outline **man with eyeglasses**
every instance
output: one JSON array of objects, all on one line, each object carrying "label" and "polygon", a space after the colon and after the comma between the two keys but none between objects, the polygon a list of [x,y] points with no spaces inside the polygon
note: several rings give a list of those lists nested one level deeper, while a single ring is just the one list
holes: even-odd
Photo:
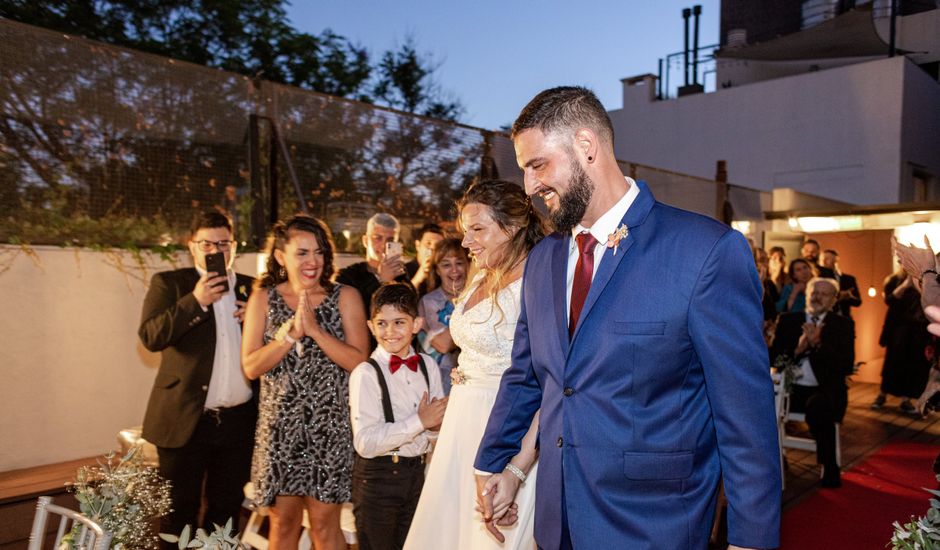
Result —
[{"label": "man with eyeglasses", "polygon": [[[243,486],[248,481],[257,412],[256,392],[243,374],[240,363],[241,327],[245,306],[253,281],[250,277],[234,273],[231,268],[236,248],[230,220],[219,212],[206,212],[193,223],[189,247],[195,267],[157,273],[153,277],[143,306],[139,337],[148,350],[161,353],[161,360],[144,418],[143,437],[157,446],[161,474],[172,482],[172,512],[162,519],[161,532],[179,534],[186,524],[211,529],[213,523],[223,526],[230,517],[237,523],[243,499]],[[206,255],[222,252],[227,273],[206,272]],[[203,521],[197,524],[204,483],[207,506]]]}]

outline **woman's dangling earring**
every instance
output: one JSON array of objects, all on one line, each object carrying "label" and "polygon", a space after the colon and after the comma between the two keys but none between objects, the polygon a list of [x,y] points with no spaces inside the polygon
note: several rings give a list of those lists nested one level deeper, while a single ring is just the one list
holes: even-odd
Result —
[{"label": "woman's dangling earring", "polygon": [[281,266],[278,272],[279,278],[286,279],[287,277],[286,269],[282,266]]}]

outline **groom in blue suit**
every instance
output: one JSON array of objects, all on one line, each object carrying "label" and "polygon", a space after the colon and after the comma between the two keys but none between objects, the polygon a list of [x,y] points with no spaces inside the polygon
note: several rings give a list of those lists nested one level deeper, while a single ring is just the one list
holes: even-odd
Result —
[{"label": "groom in blue suit", "polygon": [[556,232],[539,243],[529,255],[525,270],[522,308],[515,336],[512,365],[505,373],[476,460],[480,496],[486,518],[499,517],[518,487],[518,478],[504,467],[515,455],[536,411],[540,410],[539,467],[536,483],[535,539],[541,548],[703,549],[707,546],[720,479],[728,500],[728,538],[732,548],[773,548],[778,546],[781,493],[779,455],[768,354],[762,335],[761,287],[748,245],[742,235],[715,220],[657,203],[647,186],[622,175],[613,153],[613,129],[606,112],[592,92],[583,88],[565,87],[543,91],[526,106],[512,127],[513,141],[528,193],[543,198]]}]

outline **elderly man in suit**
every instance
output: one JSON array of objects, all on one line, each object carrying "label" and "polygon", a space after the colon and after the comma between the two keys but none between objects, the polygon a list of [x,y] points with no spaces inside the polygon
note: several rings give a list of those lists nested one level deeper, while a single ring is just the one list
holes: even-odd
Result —
[{"label": "elderly man in suit", "polygon": [[[238,519],[243,499],[243,487],[249,478],[257,410],[255,392],[243,373],[240,365],[241,323],[253,279],[230,270],[236,248],[230,220],[219,212],[209,212],[200,216],[193,224],[189,248],[195,267],[157,273],[153,277],[143,306],[139,337],[146,348],[162,355],[144,419],[142,436],[157,446],[160,473],[172,483],[172,512],[161,521],[161,532],[178,534],[186,524],[211,528],[213,523],[224,525],[229,518]],[[206,256],[214,252],[224,253],[226,273],[206,272]],[[204,483],[207,508],[203,521],[197,522]]]},{"label": "elderly man in suit", "polygon": [[839,283],[829,278],[813,278],[807,284],[808,301],[806,311],[785,313],[779,317],[771,354],[774,359],[782,355],[790,356],[799,365],[799,374],[790,391],[790,411],[805,412],[806,421],[817,444],[817,461],[823,466],[822,487],[833,488],[841,486],[840,470],[836,458],[836,440],[835,423],[841,422],[847,407],[847,389],[845,378],[852,373],[854,365],[854,322],[834,311],[839,294]]},{"label": "elderly man in suit", "polygon": [[541,548],[705,549],[708,540],[721,478],[728,498],[728,538],[733,547],[768,548],[778,546],[781,485],[772,387],[762,329],[761,287],[746,238],[717,221],[658,203],[647,186],[622,175],[614,154],[612,125],[602,105],[588,89],[562,86],[539,93],[523,110],[511,130],[518,163],[523,170],[526,190],[546,202],[555,233],[542,240],[528,255],[511,367],[505,373],[476,460],[479,494],[490,529],[520,483],[506,465],[517,451],[536,411],[540,411],[540,451],[536,493],[535,539]]}]

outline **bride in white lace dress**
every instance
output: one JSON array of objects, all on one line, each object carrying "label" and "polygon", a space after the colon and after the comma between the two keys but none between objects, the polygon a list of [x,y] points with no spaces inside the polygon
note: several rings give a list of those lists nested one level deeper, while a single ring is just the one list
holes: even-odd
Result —
[{"label": "bride in white lace dress", "polygon": [[498,527],[506,541],[502,544],[489,532],[476,509],[476,485],[473,464],[503,373],[510,365],[514,332],[519,314],[523,267],[527,253],[544,234],[541,224],[522,188],[512,182],[484,181],[470,187],[458,204],[460,225],[465,234],[463,245],[468,248],[479,271],[456,304],[450,322],[451,335],[461,350],[447,409],[419,503],[405,545],[406,550],[446,549],[451,550],[534,549],[533,527],[537,452],[535,446],[538,416],[524,439],[520,453],[510,462],[528,477],[516,494],[515,507],[506,515],[518,517],[514,525]]}]

